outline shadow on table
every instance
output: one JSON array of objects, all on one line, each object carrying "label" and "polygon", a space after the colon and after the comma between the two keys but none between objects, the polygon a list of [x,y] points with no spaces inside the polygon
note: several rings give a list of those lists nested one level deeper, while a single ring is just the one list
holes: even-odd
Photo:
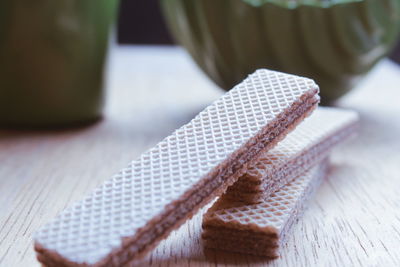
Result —
[{"label": "shadow on table", "polygon": [[19,126],[1,127],[0,130],[0,142],[3,141],[13,139],[17,139],[29,137],[35,138],[41,136],[52,136],[65,135],[78,134],[86,131],[101,123],[102,119],[97,120],[89,123],[71,126],[72,127],[59,127],[53,128],[43,127],[39,128],[31,127],[23,127]]},{"label": "shadow on table", "polygon": [[130,113],[129,112],[109,115],[99,120],[87,124],[77,125],[73,127],[41,128],[24,128],[20,127],[14,128],[0,128],[0,146],[5,143],[10,142],[16,142],[24,140],[45,140],[49,141],[54,140],[63,141],[91,136],[100,136],[109,140],[114,140],[116,143],[122,137],[126,139],[128,137],[133,140],[136,138],[144,138],[148,139],[150,143],[155,143],[168,135],[176,129],[188,122],[206,106],[201,104],[199,107],[188,110],[180,110],[178,112],[171,109],[163,110],[148,110],[138,113],[134,112]]},{"label": "shadow on table", "polygon": [[273,262],[273,260],[266,259],[266,258],[242,254],[219,251],[211,249],[203,249],[202,253],[198,255],[189,255],[186,257],[184,256],[180,258],[174,257],[157,258],[154,262],[152,259],[137,263],[129,265],[130,267],[147,266],[210,266],[229,265],[252,266],[258,264],[266,265]]},{"label": "shadow on table", "polygon": [[220,251],[209,249],[204,249],[204,254],[206,259],[218,263],[216,262],[221,262],[221,258],[225,264],[234,265],[244,265],[251,266],[254,264],[267,264],[272,262],[274,261],[263,257],[243,254],[235,253]]}]

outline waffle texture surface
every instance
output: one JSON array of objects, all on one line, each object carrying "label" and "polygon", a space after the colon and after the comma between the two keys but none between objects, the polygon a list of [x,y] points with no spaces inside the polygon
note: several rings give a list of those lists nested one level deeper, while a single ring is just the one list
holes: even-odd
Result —
[{"label": "waffle texture surface", "polygon": [[284,242],[287,233],[297,218],[302,214],[305,204],[320,183],[321,179],[326,175],[327,167],[327,160],[316,166],[283,187],[274,193],[268,198],[257,204],[248,205],[241,203],[230,202],[222,197],[215,203],[213,212],[208,212],[204,215],[203,226],[204,230],[203,235],[204,243],[206,247],[227,250],[234,252],[245,253],[277,258],[279,246]]},{"label": "waffle texture surface", "polygon": [[319,107],[312,115],[304,120],[295,130],[288,134],[286,138],[280,142],[272,149],[264,153],[259,159],[255,165],[250,167],[242,177],[233,185],[227,189],[226,197],[230,197],[234,200],[249,203],[256,203],[261,197],[265,198],[293,179],[306,171],[326,157],[335,146],[345,141],[350,136],[356,132],[358,124],[358,114],[353,111],[334,108],[329,108]]},{"label": "waffle texture surface", "polygon": [[218,189],[229,184],[222,178],[231,176],[239,165],[246,165],[250,158],[260,153],[268,141],[273,142],[273,138],[281,133],[318,102],[318,87],[312,80],[300,77],[262,69],[257,71],[200,113],[190,122],[177,130],[154,147],[140,156],[85,198],[63,211],[52,221],[37,232],[34,238],[39,261],[46,264],[113,266],[121,265],[154,245],[170,231],[178,226],[194,212],[212,198],[212,194]]}]

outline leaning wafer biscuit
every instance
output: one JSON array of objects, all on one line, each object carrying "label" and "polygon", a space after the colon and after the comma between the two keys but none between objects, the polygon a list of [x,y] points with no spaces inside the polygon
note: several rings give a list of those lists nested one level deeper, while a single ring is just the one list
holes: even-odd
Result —
[{"label": "leaning wafer biscuit", "polygon": [[253,163],[261,153],[271,148],[313,110],[319,101],[317,85],[309,79],[267,70],[258,70],[199,114],[190,122],[176,131],[122,170],[84,199],[68,208],[35,235],[35,244],[38,260],[49,266],[120,266],[140,258],[160,241],[215,197],[221,194],[243,174],[248,165]]},{"label": "leaning wafer biscuit", "polygon": [[301,215],[306,202],[315,190],[326,173],[328,163],[324,161],[286,185],[266,199],[262,199],[258,204],[247,205],[242,203],[234,203],[222,197],[214,204],[214,212],[208,212],[204,215],[203,222],[203,231],[202,236],[205,247],[233,252],[264,256],[270,258],[275,258],[279,256],[279,247],[285,242],[285,238],[292,225]]},{"label": "leaning wafer biscuit", "polygon": [[314,113],[301,124],[283,140],[272,149],[262,154],[256,164],[250,167],[246,172],[235,184],[228,188],[224,197],[231,198],[235,201],[241,201],[249,204],[257,202],[261,196],[267,197],[271,194],[290,181],[315,165],[328,155],[335,146],[344,141],[356,131],[358,124],[358,114],[352,111],[335,108],[327,108],[319,107]]}]

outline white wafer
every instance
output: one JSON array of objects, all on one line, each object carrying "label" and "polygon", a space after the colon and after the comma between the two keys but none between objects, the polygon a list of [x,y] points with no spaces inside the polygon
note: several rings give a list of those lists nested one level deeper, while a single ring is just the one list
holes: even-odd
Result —
[{"label": "white wafer", "polygon": [[234,183],[244,171],[262,152],[271,148],[313,110],[319,101],[317,85],[309,79],[267,70],[258,70],[199,114],[189,123],[185,125],[134,161],[84,199],[68,208],[35,235],[35,247],[39,261],[46,265],[81,266],[119,266],[140,258],[173,230],[189,218],[200,208],[217,196],[222,194],[228,186]]}]

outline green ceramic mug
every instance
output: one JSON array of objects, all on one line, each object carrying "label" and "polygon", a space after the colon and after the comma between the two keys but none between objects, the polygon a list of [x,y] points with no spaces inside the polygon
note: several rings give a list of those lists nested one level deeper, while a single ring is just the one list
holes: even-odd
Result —
[{"label": "green ceramic mug", "polygon": [[268,68],[313,78],[320,85],[322,102],[327,105],[347,92],[383,57],[389,52],[396,42],[400,27],[400,0],[394,0],[235,0],[161,0],[166,19],[172,32],[179,43],[185,47],[200,67],[221,87],[227,90],[258,68]]},{"label": "green ceramic mug", "polygon": [[79,124],[95,120],[101,116],[103,101],[103,71],[109,39],[109,30],[114,20],[117,6],[117,0],[1,0],[0,5],[0,126],[29,126],[39,127],[66,126]]}]

